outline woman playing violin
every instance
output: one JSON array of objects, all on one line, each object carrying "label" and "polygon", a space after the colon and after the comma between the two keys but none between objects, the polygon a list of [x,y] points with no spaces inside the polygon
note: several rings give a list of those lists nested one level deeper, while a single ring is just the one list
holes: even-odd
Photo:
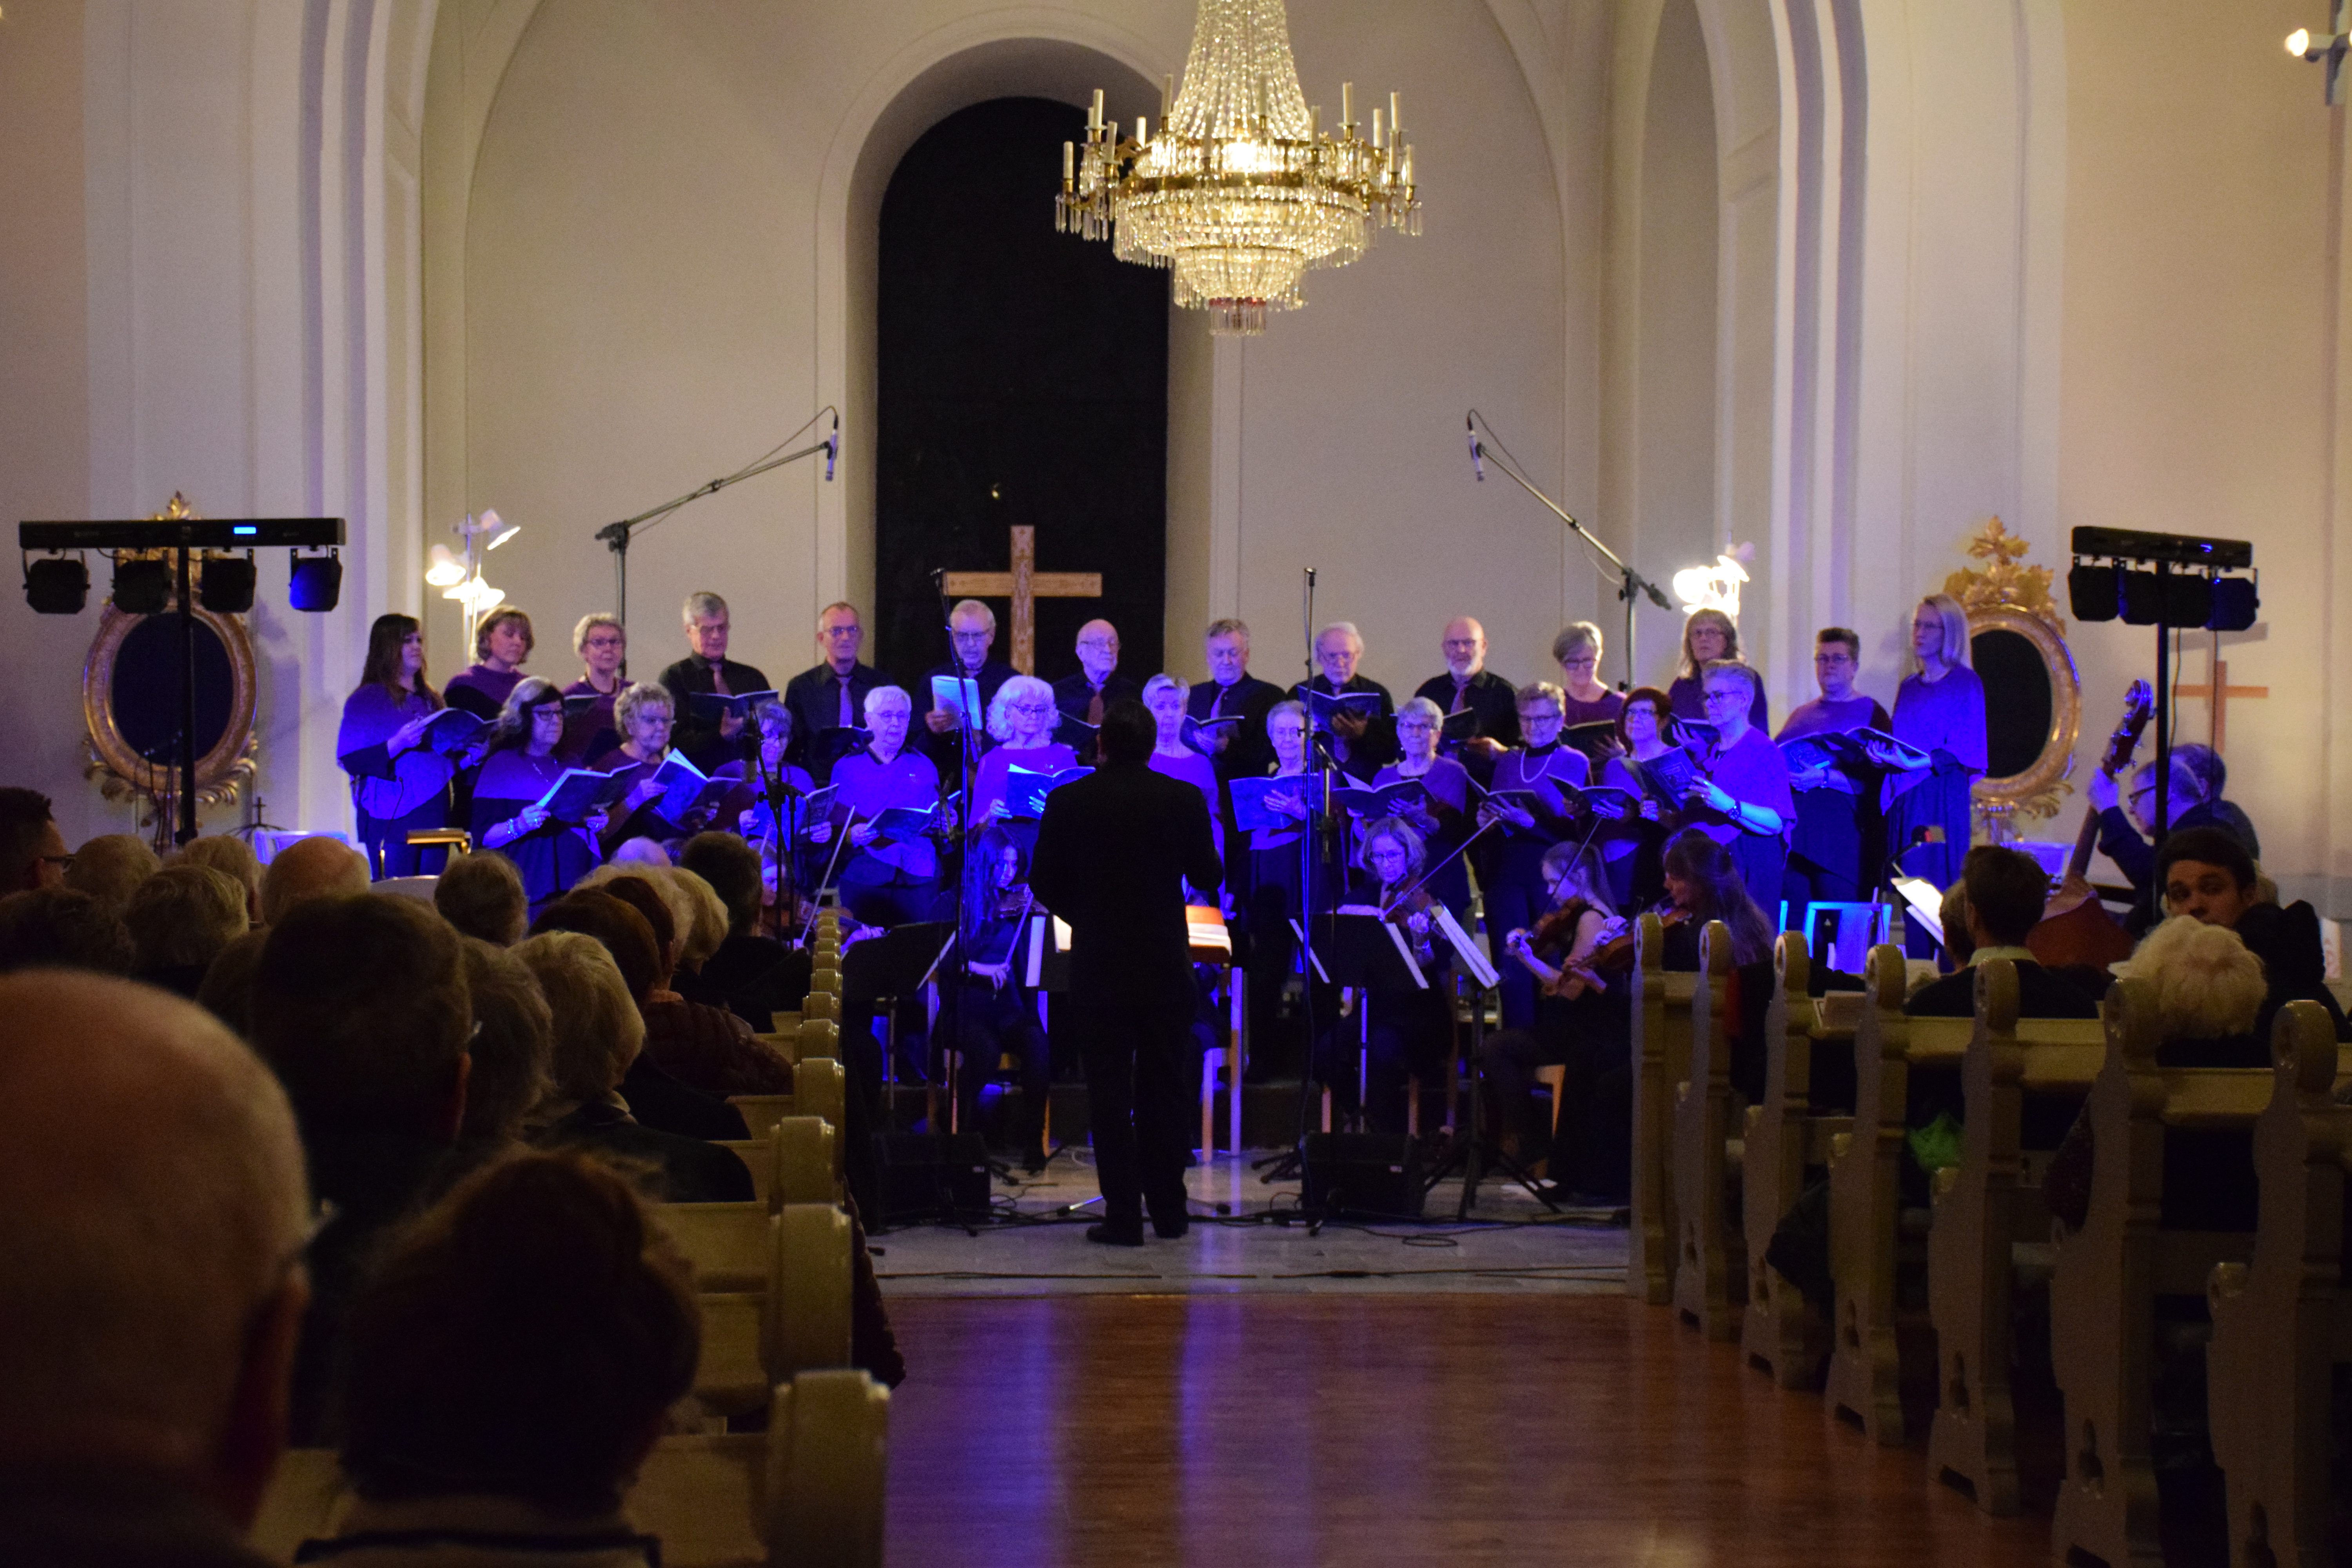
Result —
[{"label": "woman playing violin", "polygon": [[[1443,906],[1423,889],[1416,888],[1426,855],[1426,842],[1415,827],[1400,818],[1387,817],[1370,822],[1363,830],[1358,869],[1339,914],[1380,918],[1397,929],[1428,984],[1425,988],[1406,983],[1368,987],[1360,999],[1364,1018],[1333,1018],[1325,1030],[1316,1075],[1347,1110],[1365,1110],[1370,1128],[1394,1132],[1405,1131],[1409,1079],[1415,1075],[1433,1081],[1443,1066],[1451,1032],[1451,994],[1443,974],[1453,952],[1435,911]],[[1356,1052],[1360,1042],[1365,1057],[1360,1107]]]}]

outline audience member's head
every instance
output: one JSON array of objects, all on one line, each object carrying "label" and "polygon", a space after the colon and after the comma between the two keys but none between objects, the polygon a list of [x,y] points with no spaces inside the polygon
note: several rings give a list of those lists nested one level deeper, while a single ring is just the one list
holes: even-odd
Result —
[{"label": "audience member's head", "polygon": [[296,1108],[315,1160],[323,1137],[345,1131],[454,1140],[461,1119],[472,1021],[460,937],[433,912],[406,899],[364,895],[315,900],[298,905],[273,925],[254,977],[250,1008],[255,1045],[278,1073]]},{"label": "audience member's head", "polygon": [[626,904],[645,920],[653,936],[659,960],[654,990],[667,990],[675,973],[678,950],[677,926],[672,907],[649,877],[625,873],[605,878],[593,888]]},{"label": "audience member's head", "polygon": [[15,892],[0,898],[0,973],[37,968],[69,968],[119,975],[128,973],[131,964],[131,941],[120,916],[89,895],[60,887]]},{"label": "audience member's head", "polygon": [[725,910],[729,934],[743,933],[754,928],[762,907],[762,868],[759,851],[743,838],[733,833],[706,832],[689,838],[682,847],[678,865],[696,873],[709,886]]},{"label": "audience member's head", "polygon": [[1098,741],[1099,752],[1106,763],[1146,763],[1158,742],[1158,724],[1148,708],[1137,699],[1123,698],[1110,703],[1106,710]]},{"label": "audience member's head", "polygon": [[175,852],[172,863],[189,863],[209,866],[232,877],[247,892],[249,921],[260,924],[261,867],[254,851],[247,840],[233,836],[214,835],[194,838]]},{"label": "audience member's head", "polygon": [[0,785],[0,894],[59,885],[72,859],[54,818],[50,801],[35,790]]},{"label": "audience member's head", "polygon": [[1969,919],[1969,901],[1966,883],[1964,879],[1953,883],[1945,889],[1940,900],[1938,913],[1947,957],[1956,968],[1969,963],[1979,943],[1975,940]]},{"label": "audience member's head", "polygon": [[643,1044],[645,1026],[635,1001],[609,950],[592,935],[570,931],[546,931],[530,937],[511,952],[535,976],[551,1010],[551,1046],[550,1068],[555,1099],[571,1101],[593,1101],[607,1096],[633,1065]]},{"label": "audience member's head", "polygon": [[2181,915],[2164,921],[2141,940],[2123,973],[2148,983],[2156,989],[2161,1035],[2167,1040],[2205,1040],[2242,1035],[2251,1030],[2265,998],[2267,984],[2261,960],[2228,928]]},{"label": "audience member's head", "polygon": [[445,920],[461,933],[504,948],[522,940],[528,921],[529,899],[518,868],[504,856],[493,852],[454,857],[435,882],[434,904]]},{"label": "audience member's head", "polygon": [[368,892],[370,879],[368,861],[361,852],[332,837],[316,837],[300,839],[279,849],[266,869],[262,879],[262,919],[265,925],[275,926],[297,905],[313,899],[346,896]]},{"label": "audience member's head", "polygon": [[251,1522],[283,1438],[282,1411],[307,1293],[299,1262],[310,1215],[301,1151],[285,1094],[256,1056],[199,1008],[156,990],[96,975],[46,972],[0,977],[0,1015],[10,1019],[7,1048],[0,1051],[0,1098],[11,1119],[0,1157],[0,1452],[17,1461],[164,1477],[189,1489],[241,1529]]},{"label": "audience member's head", "polygon": [[2040,922],[2047,901],[2049,877],[2038,861],[2025,853],[2001,846],[1980,845],[1969,849],[1962,862],[1962,879],[1973,946],[2021,946],[2032,928]]},{"label": "audience member's head", "polygon": [[535,974],[509,950],[477,939],[464,943],[466,971],[474,1023],[461,1138],[503,1143],[518,1138],[528,1115],[551,1090],[552,1014]]},{"label": "audience member's head", "polygon": [[65,887],[88,893],[120,914],[126,910],[132,894],[161,868],[159,858],[144,840],[131,834],[110,834],[90,838],[77,849],[64,877]]},{"label": "audience member's head", "polygon": [[2235,928],[2246,910],[2261,900],[2256,868],[2251,857],[2235,835],[2218,826],[2200,826],[2177,831],[2167,837],[2156,858],[2155,884],[2168,916],[2188,915],[2206,923]]},{"label": "audience member's head", "polygon": [[254,978],[269,933],[265,930],[254,930],[242,934],[226,945],[206,968],[194,1000],[243,1038],[251,1038],[251,999]]},{"label": "audience member's head", "polygon": [[674,866],[669,872],[670,884],[691,902],[691,923],[680,930],[679,964],[691,972],[698,972],[727,937],[730,926],[728,910],[710,883],[690,868]]},{"label": "audience member's head", "polygon": [[650,837],[640,836],[626,839],[609,858],[609,863],[616,866],[667,867],[672,863],[668,853],[660,842]]},{"label": "audience member's head", "polygon": [[689,1389],[699,1352],[700,1324],[690,1267],[621,1176],[593,1159],[573,1153],[521,1152],[470,1175],[394,1244],[352,1310],[342,1466],[361,1498],[378,1504],[446,1496],[514,1498],[547,1512],[577,1517],[611,1512],[661,1430],[665,1410]]},{"label": "audience member's head", "polygon": [[[532,935],[557,931],[575,931],[595,939],[612,955],[632,999],[642,1005],[656,988],[663,972],[661,948],[645,915],[605,890],[579,889],[549,904],[531,925]],[[550,1005],[556,1005],[559,999],[549,990]]]},{"label": "audience member's head", "polygon": [[250,930],[244,889],[226,874],[203,865],[176,865],[160,869],[135,889],[122,915],[133,944],[133,974],[193,998],[205,969],[226,945]]}]

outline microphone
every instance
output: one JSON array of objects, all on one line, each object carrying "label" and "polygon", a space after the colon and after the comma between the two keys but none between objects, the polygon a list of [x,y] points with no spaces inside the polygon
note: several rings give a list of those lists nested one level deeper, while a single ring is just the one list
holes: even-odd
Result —
[{"label": "microphone", "polygon": [[1465,437],[1474,468],[1474,472],[1478,482],[1483,482],[1484,478],[1482,447],[1476,437],[1474,425],[1465,417]]},{"label": "microphone", "polygon": [[826,461],[824,478],[828,482],[832,482],[835,476],[835,467],[839,450],[839,417],[836,413],[834,417],[832,432],[826,444]]}]

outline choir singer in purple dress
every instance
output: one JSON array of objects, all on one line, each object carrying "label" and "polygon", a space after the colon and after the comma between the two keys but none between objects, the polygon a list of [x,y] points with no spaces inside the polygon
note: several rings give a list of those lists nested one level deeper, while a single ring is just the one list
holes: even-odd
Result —
[{"label": "choir singer in purple dress", "polygon": [[445,704],[425,678],[423,635],[417,619],[388,613],[373,623],[361,682],[344,704],[336,744],[337,762],[351,777],[359,838],[375,879],[438,873],[446,857],[445,847],[414,847],[407,842],[410,830],[446,826],[453,762],[425,742],[424,730]]},{"label": "choir singer in purple dress", "polygon": [[1705,779],[1692,782],[1686,796],[1685,823],[1727,849],[1746,887],[1765,890],[1767,911],[1778,905],[1786,854],[1786,837],[1797,816],[1786,763],[1773,741],[1748,719],[1759,689],[1755,673],[1745,664],[1720,658],[1706,666],[1702,675],[1706,716],[1718,734],[1711,761],[1704,763]]},{"label": "choir singer in purple dress", "polygon": [[1943,889],[1957,880],[1970,837],[1973,781],[1985,773],[1989,762],[1984,688],[1969,664],[1970,642],[1967,612],[1949,595],[1935,595],[1919,601],[1911,622],[1911,645],[1918,668],[1900,684],[1893,714],[1892,734],[1929,757],[1926,765],[1890,772],[1884,786],[1888,845],[1904,869]]}]

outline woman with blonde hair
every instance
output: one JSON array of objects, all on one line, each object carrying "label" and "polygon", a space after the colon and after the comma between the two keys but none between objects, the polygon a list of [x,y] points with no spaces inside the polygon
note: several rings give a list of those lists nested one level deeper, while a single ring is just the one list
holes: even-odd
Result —
[{"label": "woman with blonde hair", "polygon": [[[1883,789],[1888,847],[1903,868],[1942,888],[1956,880],[1970,838],[1972,783],[1987,770],[1988,748],[1984,688],[1970,665],[1968,613],[1948,595],[1925,596],[1914,609],[1910,637],[1916,668],[1901,683],[1893,711],[1893,734],[1929,758],[1926,763],[1888,773]],[[1942,842],[1926,841],[1937,828],[1942,831]]]},{"label": "woman with blonde hair", "polygon": [[981,760],[974,778],[969,819],[977,827],[985,826],[1005,796],[1009,772],[1014,767],[1048,773],[1076,765],[1076,756],[1072,748],[1051,740],[1060,721],[1052,687],[1038,678],[1015,674],[1005,680],[989,703],[988,731],[996,743]]}]

